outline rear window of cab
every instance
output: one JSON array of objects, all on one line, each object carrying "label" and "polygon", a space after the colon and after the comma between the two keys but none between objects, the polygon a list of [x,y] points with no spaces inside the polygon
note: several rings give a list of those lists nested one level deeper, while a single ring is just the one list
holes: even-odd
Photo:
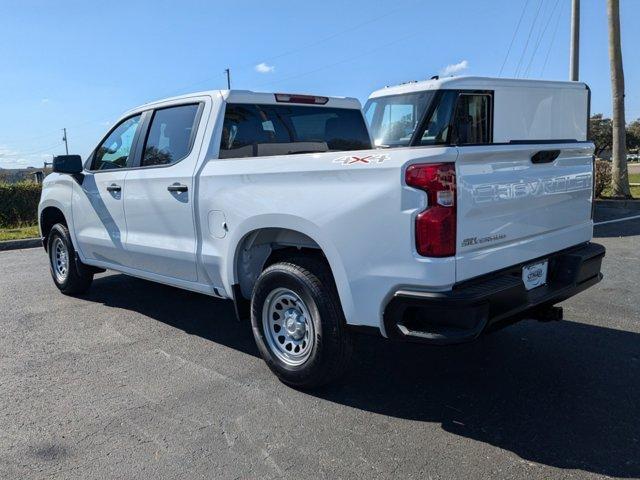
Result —
[{"label": "rear window of cab", "polygon": [[295,105],[270,105],[229,103],[226,107],[220,149],[220,158],[232,158],[253,157],[337,151],[372,149],[370,139],[364,119],[360,110],[339,108]]}]

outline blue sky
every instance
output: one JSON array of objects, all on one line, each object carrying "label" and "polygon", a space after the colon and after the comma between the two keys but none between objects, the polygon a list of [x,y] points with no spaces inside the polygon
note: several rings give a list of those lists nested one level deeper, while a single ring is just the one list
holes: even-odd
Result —
[{"label": "blue sky", "polygon": [[[570,0],[457,0],[338,1],[308,2],[283,0],[270,2],[236,0],[232,2],[200,1],[65,1],[1,0],[0,11],[3,27],[0,31],[0,168],[40,166],[45,158],[65,152],[61,140],[61,127],[67,127],[71,153],[87,154],[121,112],[150,100],[197,90],[225,88],[224,68],[232,68],[232,88],[354,96],[364,101],[370,92],[385,85],[427,78],[435,74],[448,72],[471,75],[498,75],[504,62],[503,76],[525,76],[533,78],[567,79],[568,73]],[[592,87],[592,112],[611,113],[605,0],[582,0],[581,79]],[[622,34],[625,73],[627,120],[640,117],[640,0],[621,0]],[[514,32],[522,14],[522,21],[515,37]]]}]

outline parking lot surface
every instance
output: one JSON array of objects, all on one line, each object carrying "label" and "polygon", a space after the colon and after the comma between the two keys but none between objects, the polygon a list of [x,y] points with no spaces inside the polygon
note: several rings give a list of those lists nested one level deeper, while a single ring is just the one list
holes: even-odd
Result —
[{"label": "parking lot surface", "polygon": [[43,249],[0,252],[0,479],[189,478],[243,479],[248,478],[434,478],[640,478],[640,220],[596,226],[596,241],[607,246],[603,283],[564,303],[565,321],[549,323],[527,320],[468,345],[438,348],[388,342],[374,337],[357,336],[354,362],[343,382],[316,392],[298,392],[279,383],[259,357],[248,324],[236,322],[231,303],[113,273],[98,275],[89,294],[79,298],[64,297],[53,287]]}]

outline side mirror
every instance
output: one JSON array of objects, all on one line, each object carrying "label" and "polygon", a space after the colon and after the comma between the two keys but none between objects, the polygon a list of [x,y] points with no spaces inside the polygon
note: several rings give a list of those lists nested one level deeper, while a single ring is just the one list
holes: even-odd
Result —
[{"label": "side mirror", "polygon": [[60,155],[55,157],[54,156],[52,168],[54,173],[73,174],[80,174],[83,170],[82,158],[78,155]]}]

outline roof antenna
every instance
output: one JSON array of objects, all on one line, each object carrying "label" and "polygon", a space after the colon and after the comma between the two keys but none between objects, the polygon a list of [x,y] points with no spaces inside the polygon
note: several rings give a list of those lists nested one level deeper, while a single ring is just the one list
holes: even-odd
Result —
[{"label": "roof antenna", "polygon": [[439,75],[435,75],[429,78],[432,80],[439,80]]},{"label": "roof antenna", "polygon": [[224,70],[227,78],[227,89],[230,90],[231,90],[231,84],[230,73],[230,69],[228,68]]}]

